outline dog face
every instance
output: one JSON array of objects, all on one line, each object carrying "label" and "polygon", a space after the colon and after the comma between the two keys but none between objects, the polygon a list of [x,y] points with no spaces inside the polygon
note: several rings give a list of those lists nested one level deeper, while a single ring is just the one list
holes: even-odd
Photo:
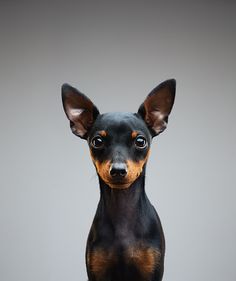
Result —
[{"label": "dog face", "polygon": [[174,101],[175,93],[175,80],[167,80],[154,89],[147,97],[144,102],[140,107],[137,113],[110,113],[100,114],[97,108],[90,99],[76,89],[66,84],[62,86],[62,96],[64,109],[67,116],[70,121],[71,130],[76,135],[87,140],[89,147],[92,159],[99,177],[111,188],[124,189],[129,187],[142,173],[149,155],[151,142],[152,138],[165,130]]},{"label": "dog face", "polygon": [[126,113],[108,113],[98,116],[88,136],[88,142],[90,149],[92,159],[99,175],[106,184],[112,188],[127,188],[139,177],[142,171],[148,157],[151,140],[151,135],[146,125],[143,120],[138,114]]}]

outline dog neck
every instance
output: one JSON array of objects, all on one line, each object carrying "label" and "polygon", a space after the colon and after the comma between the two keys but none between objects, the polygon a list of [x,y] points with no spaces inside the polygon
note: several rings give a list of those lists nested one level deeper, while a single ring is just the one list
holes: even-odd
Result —
[{"label": "dog neck", "polygon": [[128,188],[124,189],[119,189],[111,188],[99,177],[100,189],[100,196],[99,207],[103,209],[103,214],[116,225],[121,225],[120,224],[128,222],[129,224],[139,215],[141,210],[145,207],[148,200],[145,191],[145,167],[142,173]]}]

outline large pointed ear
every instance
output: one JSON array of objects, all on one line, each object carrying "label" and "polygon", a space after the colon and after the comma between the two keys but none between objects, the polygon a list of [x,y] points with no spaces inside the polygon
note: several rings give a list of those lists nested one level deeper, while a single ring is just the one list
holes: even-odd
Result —
[{"label": "large pointed ear", "polygon": [[151,92],[147,97],[144,102],[139,108],[138,112],[141,116],[147,125],[153,137],[164,131],[167,125],[168,121],[168,117],[171,111],[174,102],[175,96],[176,83],[175,79],[171,79],[163,82],[151,91]]},{"label": "large pointed ear", "polygon": [[95,105],[94,105],[90,99],[73,87],[67,84],[62,84],[62,99],[64,110],[68,119],[70,120],[70,126],[73,133],[81,138],[86,139],[89,131],[93,124],[99,114],[99,112]]}]

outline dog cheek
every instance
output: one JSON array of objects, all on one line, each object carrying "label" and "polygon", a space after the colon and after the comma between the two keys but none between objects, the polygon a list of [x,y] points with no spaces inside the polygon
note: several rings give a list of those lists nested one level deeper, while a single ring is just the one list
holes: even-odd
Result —
[{"label": "dog cheek", "polygon": [[145,163],[145,161],[133,162],[135,161],[128,160],[127,163],[128,169],[128,173],[127,177],[129,182],[134,182],[140,175],[142,173],[143,167]]},{"label": "dog cheek", "polygon": [[110,161],[108,160],[104,162],[100,162],[97,160],[95,160],[93,161],[96,168],[96,170],[98,174],[103,180],[104,182],[108,182],[109,178]]},{"label": "dog cheek", "polygon": [[136,161],[131,160],[127,160],[128,173],[127,177],[129,182],[133,182],[139,177],[143,170],[143,168],[147,161],[150,153],[150,149],[144,159],[141,160],[136,162]]}]

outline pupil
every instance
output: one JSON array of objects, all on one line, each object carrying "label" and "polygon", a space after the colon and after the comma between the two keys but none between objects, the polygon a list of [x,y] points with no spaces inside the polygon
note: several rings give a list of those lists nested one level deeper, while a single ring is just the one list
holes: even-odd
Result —
[{"label": "pupil", "polygon": [[102,144],[102,139],[98,137],[94,139],[94,142],[93,142],[95,146],[101,146]]},{"label": "pupil", "polygon": [[138,146],[142,147],[145,146],[146,141],[145,140],[145,139],[140,137],[138,138],[137,138],[136,142]]}]

